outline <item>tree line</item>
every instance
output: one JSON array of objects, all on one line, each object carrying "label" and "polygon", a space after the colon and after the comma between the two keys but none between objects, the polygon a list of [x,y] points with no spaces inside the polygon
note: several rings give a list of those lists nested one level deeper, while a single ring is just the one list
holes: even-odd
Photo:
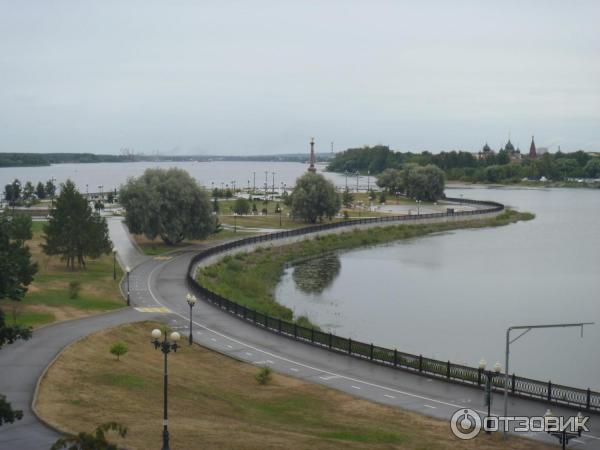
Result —
[{"label": "tree line", "polygon": [[71,163],[88,163],[111,162],[122,162],[127,160],[123,155],[100,155],[88,153],[14,153],[0,153],[0,167],[17,167],[40,166],[47,166],[52,164]]},{"label": "tree line", "polygon": [[5,199],[10,206],[14,206],[29,205],[35,203],[36,200],[41,200],[54,197],[56,193],[56,186],[52,180],[49,180],[45,183],[39,181],[36,186],[30,181],[25,182],[23,185],[19,179],[15,179],[12,183],[5,185],[4,190],[4,195]]},{"label": "tree line", "polygon": [[444,196],[445,180],[445,175],[443,171],[435,165],[431,164],[423,166],[413,163],[407,163],[400,169],[389,168],[384,170],[377,178],[376,184],[392,194],[402,193],[411,199],[429,201],[435,202]]},{"label": "tree line", "polygon": [[523,179],[538,179],[544,177],[550,180],[563,180],[571,178],[600,178],[600,159],[580,150],[572,153],[557,152],[552,154],[547,153],[535,159],[523,158],[517,163],[511,162],[510,153],[504,149],[481,159],[469,152],[461,151],[442,152],[436,155],[426,151],[419,153],[393,151],[387,146],[378,145],[371,147],[352,148],[337,154],[328,165],[328,170],[335,172],[356,172],[377,174],[389,168],[400,169],[406,164],[416,164],[420,166],[435,165],[445,172],[448,179],[472,182],[517,182]]}]

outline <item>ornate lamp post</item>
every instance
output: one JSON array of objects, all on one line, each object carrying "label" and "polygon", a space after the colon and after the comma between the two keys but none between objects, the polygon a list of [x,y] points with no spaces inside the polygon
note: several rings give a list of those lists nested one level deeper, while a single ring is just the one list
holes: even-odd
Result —
[{"label": "ornate lamp post", "polygon": [[113,248],[113,280],[116,280],[116,256],[117,252],[116,248]]},{"label": "ornate lamp post", "polygon": [[491,416],[492,390],[493,384],[493,379],[502,375],[501,372],[502,369],[500,363],[498,362],[494,365],[493,370],[486,370],[486,361],[482,358],[479,363],[479,370],[485,374],[486,378],[486,404],[488,408],[487,413],[486,422],[486,433],[491,433],[487,428],[490,426],[489,419]]},{"label": "ornate lamp post", "polygon": [[550,419],[555,417],[551,410],[549,408],[544,415],[547,430],[546,430],[548,434],[557,438],[562,446],[562,450],[566,450],[566,446],[570,440],[581,436],[583,429],[582,425],[581,425],[583,417],[580,411],[577,416],[577,431],[568,431],[565,426],[561,431],[559,427],[553,427],[553,429],[556,428],[556,430],[552,430],[548,429],[549,425]]},{"label": "ornate lamp post", "polygon": [[127,284],[127,306],[130,306],[130,274],[131,270],[129,266],[126,266]]},{"label": "ornate lamp post", "polygon": [[196,297],[195,296],[188,293],[186,297],[186,300],[190,308],[189,327],[189,345],[192,345],[193,341],[192,324],[193,324],[192,319],[192,310],[195,305],[197,301]]},{"label": "ornate lamp post", "polygon": [[179,347],[177,343],[180,339],[180,334],[172,331],[168,339],[165,332],[164,337],[160,329],[154,329],[151,334],[152,338],[151,342],[157,350],[159,348],[164,355],[164,367],[163,388],[164,405],[163,428],[163,443],[162,450],[170,450],[169,443],[168,418],[168,376],[167,355],[172,351],[176,352]]}]

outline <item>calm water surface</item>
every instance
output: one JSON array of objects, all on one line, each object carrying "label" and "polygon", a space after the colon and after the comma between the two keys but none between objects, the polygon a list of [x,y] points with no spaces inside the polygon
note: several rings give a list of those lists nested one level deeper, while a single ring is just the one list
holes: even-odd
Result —
[{"label": "calm water surface", "polygon": [[[306,172],[307,164],[285,162],[229,162],[218,161],[214,162],[147,162],[125,163],[71,164],[60,164],[43,167],[0,168],[0,184],[2,188],[17,177],[21,182],[32,181],[35,185],[39,181],[44,182],[53,177],[60,183],[70,179],[77,185],[80,191],[85,192],[87,188],[91,192],[99,192],[98,186],[102,185],[104,192],[117,188],[130,177],[142,175],[147,168],[161,168],[178,167],[186,170],[201,184],[208,187],[220,187],[221,183],[231,185],[234,180],[237,187],[245,188],[253,185],[255,172],[257,188],[263,188],[265,183],[265,172],[267,172],[268,186],[272,189],[273,179],[273,172],[275,172],[275,189],[281,188],[281,183],[285,183],[289,186],[293,185],[297,177]],[[339,184],[345,183],[345,177],[337,174],[324,174]],[[361,177],[360,184],[366,183],[366,177]],[[325,166],[318,166],[321,171]]]},{"label": "calm water surface", "polygon": [[543,330],[531,332],[511,346],[511,370],[521,375],[561,383],[600,390],[600,191],[564,189],[540,190],[510,189],[452,189],[448,194],[470,198],[495,200],[537,214],[536,220],[493,229],[463,230],[330,255],[287,269],[276,291],[278,301],[294,310],[296,315],[306,315],[324,329],[345,336],[436,358],[474,365],[483,357],[491,364],[499,360],[504,366],[504,340],[506,327],[523,324],[594,321],[598,324],[587,328],[582,339],[578,329]]}]

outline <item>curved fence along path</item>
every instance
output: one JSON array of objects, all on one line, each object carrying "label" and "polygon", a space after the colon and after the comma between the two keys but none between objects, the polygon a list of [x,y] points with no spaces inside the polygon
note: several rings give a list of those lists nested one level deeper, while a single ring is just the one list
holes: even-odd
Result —
[{"label": "curved fence along path", "polygon": [[[195,278],[196,268],[199,262],[235,249],[242,250],[257,244],[345,228],[394,222],[406,223],[421,222],[428,220],[450,220],[454,218],[468,218],[475,215],[487,215],[503,211],[504,205],[494,202],[450,198],[446,201],[481,206],[476,210],[405,216],[387,216],[330,223],[240,239],[210,248],[199,253],[191,260],[187,276],[190,287],[198,296],[241,319],[275,333],[326,349],[394,368],[466,385],[481,386],[485,383],[485,376],[482,369],[441,361],[361,342],[301,326],[295,323],[269,316],[225,298],[203,287]],[[600,411],[600,392],[569,387],[513,375],[509,377],[509,392],[514,396],[536,399],[590,411]],[[504,391],[504,377],[493,378],[493,390]]]}]

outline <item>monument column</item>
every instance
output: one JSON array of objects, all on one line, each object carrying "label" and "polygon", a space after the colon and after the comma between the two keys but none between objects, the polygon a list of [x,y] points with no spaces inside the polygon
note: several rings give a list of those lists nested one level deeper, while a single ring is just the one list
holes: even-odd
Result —
[{"label": "monument column", "polygon": [[315,163],[314,143],[314,138],[311,138],[310,147],[311,145],[310,154],[310,165],[308,169],[308,171],[312,173],[316,173],[316,169],[314,165]]}]

